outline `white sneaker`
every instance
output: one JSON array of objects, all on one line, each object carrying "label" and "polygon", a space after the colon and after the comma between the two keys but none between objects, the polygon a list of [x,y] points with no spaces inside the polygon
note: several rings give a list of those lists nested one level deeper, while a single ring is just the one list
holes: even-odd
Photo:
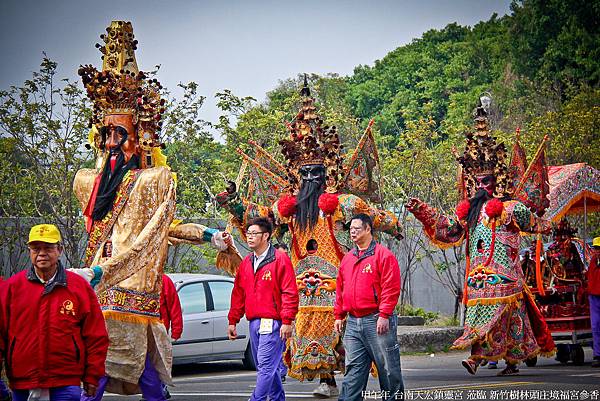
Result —
[{"label": "white sneaker", "polygon": [[337,396],[339,395],[339,391],[337,387],[328,385],[327,383],[322,383],[314,390],[313,391],[313,395],[318,398],[327,398]]}]

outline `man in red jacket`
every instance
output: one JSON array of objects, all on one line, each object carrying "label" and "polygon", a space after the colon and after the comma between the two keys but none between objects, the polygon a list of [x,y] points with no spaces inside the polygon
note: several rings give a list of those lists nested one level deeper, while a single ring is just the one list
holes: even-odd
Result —
[{"label": "man in red jacket", "polygon": [[[170,333],[172,340],[177,340],[182,336],[183,326],[182,311],[179,297],[175,286],[172,280],[167,274],[163,274],[162,279],[162,286],[160,298],[160,313],[161,319],[166,329]],[[171,395],[167,387],[163,382],[163,393],[166,399],[170,399]]]},{"label": "man in red jacket", "polygon": [[395,256],[390,250],[375,242],[372,235],[373,223],[371,217],[365,214],[358,214],[353,217],[350,224],[350,236],[356,247],[348,252],[343,258],[338,272],[336,298],[334,310],[335,319],[334,328],[338,333],[342,332],[344,318],[348,315],[343,340],[346,350],[345,361],[346,368],[339,401],[361,401],[367,385],[371,362],[376,364],[383,400],[402,399],[404,387],[401,372],[399,348],[397,340],[397,318],[394,312],[400,293],[400,269]]},{"label": "man in red jacket", "polygon": [[60,233],[55,225],[43,224],[32,227],[28,243],[32,266],[8,279],[0,288],[0,355],[6,358],[7,374],[15,401],[25,401],[31,396],[54,401],[74,401],[80,399],[82,381],[85,394],[94,395],[99,380],[105,373],[104,366],[108,348],[108,335],[96,295],[89,284],[82,277],[65,269],[59,260],[62,251]]},{"label": "man in red jacket", "polygon": [[290,258],[283,252],[274,248],[270,243],[273,226],[267,218],[256,218],[248,224],[246,233],[248,246],[253,250],[242,262],[237,272],[231,297],[231,306],[228,316],[229,322],[228,335],[231,340],[237,338],[236,325],[245,314],[249,322],[250,342],[253,357],[257,367],[257,381],[250,401],[265,401],[268,395],[270,401],[279,401],[286,400],[278,369],[285,342],[292,334],[292,323],[298,311],[299,298],[295,275]]},{"label": "man in red jacket", "polygon": [[161,319],[165,326],[168,332],[170,330],[172,339],[177,340],[181,337],[183,329],[182,311],[180,302],[177,291],[173,282],[166,274],[163,274],[162,279],[162,289],[160,299],[160,313]]},{"label": "man in red jacket", "polygon": [[600,237],[593,238],[591,261],[587,273],[590,310],[593,340],[593,358],[592,367],[600,367]]}]

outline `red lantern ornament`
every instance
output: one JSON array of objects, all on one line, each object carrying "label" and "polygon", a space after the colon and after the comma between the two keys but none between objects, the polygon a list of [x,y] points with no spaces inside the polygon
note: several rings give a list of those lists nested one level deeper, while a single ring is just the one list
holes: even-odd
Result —
[{"label": "red lantern ornament", "polygon": [[289,195],[283,195],[279,200],[277,206],[279,214],[283,217],[287,218],[293,216],[296,212],[296,197]]},{"label": "red lantern ornament", "polygon": [[333,214],[339,205],[338,194],[324,193],[319,197],[318,204],[319,208],[327,215]]},{"label": "red lantern ornament", "polygon": [[462,221],[466,220],[470,206],[470,201],[467,199],[462,199],[464,200],[460,201],[456,208],[456,215],[458,219]]},{"label": "red lantern ornament", "polygon": [[494,219],[500,217],[504,211],[504,207],[503,202],[496,198],[494,198],[487,202],[487,203],[485,207],[485,211],[487,215],[490,219]]}]

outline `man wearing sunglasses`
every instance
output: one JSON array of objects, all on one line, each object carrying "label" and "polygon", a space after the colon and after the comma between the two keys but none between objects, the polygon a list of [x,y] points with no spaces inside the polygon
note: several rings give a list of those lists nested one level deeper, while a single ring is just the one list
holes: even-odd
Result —
[{"label": "man wearing sunglasses", "polygon": [[266,218],[257,218],[248,224],[246,234],[247,242],[252,252],[242,262],[237,272],[231,297],[231,308],[228,316],[229,322],[228,335],[231,340],[237,339],[236,325],[245,314],[249,322],[250,342],[253,357],[257,367],[257,380],[255,389],[250,399],[252,401],[272,400],[277,401],[285,400],[279,369],[281,354],[285,346],[285,341],[292,335],[292,323],[298,311],[299,298],[295,276],[290,259],[285,252],[276,249],[271,245],[270,240],[273,229],[272,223]]}]

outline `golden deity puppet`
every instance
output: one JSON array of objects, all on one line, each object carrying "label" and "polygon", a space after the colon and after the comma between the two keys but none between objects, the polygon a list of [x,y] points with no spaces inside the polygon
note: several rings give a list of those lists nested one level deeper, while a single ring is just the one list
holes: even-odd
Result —
[{"label": "golden deity puppet", "polygon": [[171,384],[171,341],[159,316],[159,304],[163,270],[166,260],[169,243],[211,243],[221,251],[220,260],[236,264],[239,258],[233,246],[225,243],[223,234],[214,229],[194,224],[173,224],[176,207],[176,183],[162,153],[160,140],[161,116],[165,110],[165,102],[161,97],[161,84],[138,69],[134,51],[137,46],[130,22],[113,21],[101,38],[106,42],[104,46],[97,45],[103,55],[103,67],[101,72],[90,65],[80,67],[79,72],[88,96],[93,104],[89,142],[98,154],[96,169],[82,169],[75,175],[74,190],[82,208],[89,237],[84,257],[84,267],[101,272],[101,277],[95,288],[105,317],[110,343],[106,364],[108,380],[107,390],[123,394],[139,393],[138,381],[143,371],[147,354],[163,383]]},{"label": "golden deity puppet", "polygon": [[249,170],[248,197],[238,195],[236,183],[231,182],[226,191],[217,196],[217,201],[231,213],[233,225],[239,228],[243,235],[246,224],[252,218],[266,216],[271,217],[280,233],[287,232],[291,238],[290,255],[296,274],[300,303],[292,338],[288,342],[285,358],[289,376],[300,380],[316,378],[330,379],[333,371],[343,369],[343,354],[340,336],[333,331],[334,317],[333,313],[337,273],[341,260],[352,244],[349,237],[348,224],[356,213],[366,213],[373,217],[376,230],[401,238],[401,229],[397,218],[393,213],[375,208],[360,196],[378,198],[379,187],[375,176],[379,167],[377,154],[370,124],[354,153],[343,163],[340,140],[335,127],[324,126],[318,115],[305,78],[301,93],[302,105],[294,120],[288,124],[289,138],[279,141],[287,163],[280,163],[264,149],[252,142],[256,154],[253,158],[239,150],[243,158],[243,169]]},{"label": "golden deity puppet", "polygon": [[577,283],[581,286],[586,272],[591,261],[591,248],[581,239],[576,237],[577,229],[572,228],[568,220],[562,219],[553,229],[553,241],[550,245],[546,253],[549,265],[557,284],[572,284]]},{"label": "golden deity puppet", "polygon": [[[464,243],[466,247],[466,270],[463,302],[467,305],[463,335],[454,342],[453,348],[460,349],[471,347],[471,356],[462,363],[473,375],[482,359],[496,361],[503,358],[507,361],[507,369],[501,374],[515,374],[518,370],[515,364],[540,354],[551,354],[555,348],[551,335],[526,283],[519,257],[521,235],[547,229],[548,223],[542,224],[535,214],[542,215],[548,204],[546,197],[548,192],[547,175],[544,181],[543,151],[538,151],[529,169],[509,167],[505,161],[507,154],[504,144],[498,143],[488,130],[487,112],[480,102],[475,115],[475,132],[466,133],[466,147],[463,155],[457,158],[461,168],[460,188],[463,198],[458,205],[454,216],[446,216],[418,199],[410,199],[407,207],[423,225],[423,230],[433,244],[443,249]],[[511,174],[513,170],[522,172],[521,178]]]}]

